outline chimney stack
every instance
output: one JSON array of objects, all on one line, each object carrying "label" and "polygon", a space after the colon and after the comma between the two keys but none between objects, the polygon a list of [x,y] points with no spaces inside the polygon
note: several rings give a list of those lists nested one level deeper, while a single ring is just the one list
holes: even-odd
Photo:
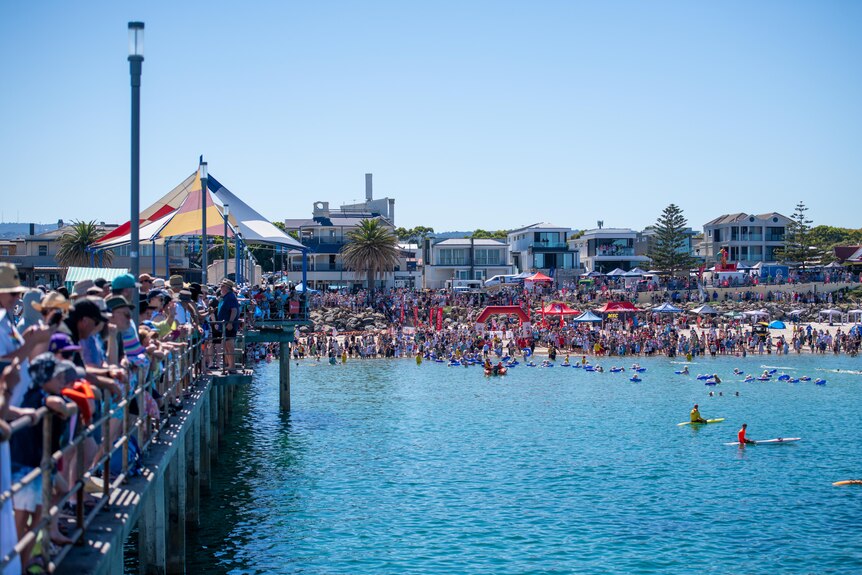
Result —
[{"label": "chimney stack", "polygon": [[366,195],[366,201],[370,201],[373,199],[372,184],[372,173],[365,173]]},{"label": "chimney stack", "polygon": [[34,236],[35,234],[35,223],[30,223],[29,226],[29,234],[30,236]]}]

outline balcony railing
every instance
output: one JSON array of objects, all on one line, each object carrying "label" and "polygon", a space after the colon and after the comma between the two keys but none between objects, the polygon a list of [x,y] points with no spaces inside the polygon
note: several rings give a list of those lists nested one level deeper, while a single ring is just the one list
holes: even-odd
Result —
[{"label": "balcony railing", "polygon": [[[315,264],[309,261],[307,269],[308,272],[334,272],[349,271],[343,264],[339,263],[332,264],[326,263],[319,263]],[[302,272],[302,264],[290,264],[290,271],[297,272]]]},{"label": "balcony railing", "polygon": [[595,255],[597,257],[610,257],[631,256],[635,255],[635,248],[617,248],[605,249],[597,248]]},{"label": "balcony railing", "polygon": [[564,242],[533,242],[530,247],[534,249],[568,249],[568,244]]}]

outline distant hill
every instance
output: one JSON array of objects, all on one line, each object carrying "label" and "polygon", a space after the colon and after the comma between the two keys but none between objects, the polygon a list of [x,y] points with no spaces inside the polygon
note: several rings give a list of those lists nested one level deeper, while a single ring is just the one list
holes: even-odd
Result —
[{"label": "distant hill", "polygon": [[[0,223],[0,238],[5,239],[13,239],[29,235],[30,231],[30,223]],[[39,234],[50,230],[54,230],[58,228],[58,223],[52,223],[50,224],[35,224],[35,233]]]},{"label": "distant hill", "polygon": [[471,231],[451,231],[447,232],[437,232],[430,234],[430,237],[440,239],[467,238],[471,236],[473,232]]}]

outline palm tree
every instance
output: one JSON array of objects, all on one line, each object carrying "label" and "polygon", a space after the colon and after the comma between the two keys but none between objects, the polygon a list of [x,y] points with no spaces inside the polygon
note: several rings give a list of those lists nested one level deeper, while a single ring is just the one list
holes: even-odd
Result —
[{"label": "palm tree", "polygon": [[[77,266],[89,267],[90,257],[87,248],[105,234],[100,230],[95,221],[73,221],[70,228],[59,239],[59,249],[57,255],[57,261],[62,267]],[[107,250],[102,253],[104,263],[111,264],[113,251]]]},{"label": "palm tree", "polygon": [[397,237],[378,219],[363,219],[357,227],[346,234],[348,241],[342,249],[344,264],[350,269],[366,272],[368,289],[373,290],[375,277],[382,277],[387,272],[393,270],[398,261],[399,251],[397,245]]}]

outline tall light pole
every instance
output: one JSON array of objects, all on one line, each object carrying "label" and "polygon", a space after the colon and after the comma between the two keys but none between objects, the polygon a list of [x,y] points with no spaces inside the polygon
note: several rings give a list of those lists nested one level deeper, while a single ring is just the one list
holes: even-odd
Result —
[{"label": "tall light pole", "polygon": [[[229,245],[230,246],[228,239],[228,228],[229,208],[229,204],[224,204],[223,208],[224,226],[224,273],[224,278],[227,279],[228,275]],[[235,271],[235,278],[237,277]]]},{"label": "tall light pole", "polygon": [[201,240],[201,250],[202,248],[201,262],[202,270],[201,283],[202,287],[207,285],[207,269],[208,265],[207,242],[207,225],[206,218],[208,174],[207,162],[201,160],[199,170],[201,186],[202,221],[201,222],[202,229]]},{"label": "tall light pole", "polygon": [[[139,172],[140,164],[140,93],[144,39],[144,22],[128,22],[129,38],[129,56],[131,84],[131,170],[130,243],[129,252],[131,273],[137,281],[140,271],[139,253],[140,249],[140,215],[140,176]],[[134,300],[132,314],[136,326],[139,321],[139,302]]]}]

